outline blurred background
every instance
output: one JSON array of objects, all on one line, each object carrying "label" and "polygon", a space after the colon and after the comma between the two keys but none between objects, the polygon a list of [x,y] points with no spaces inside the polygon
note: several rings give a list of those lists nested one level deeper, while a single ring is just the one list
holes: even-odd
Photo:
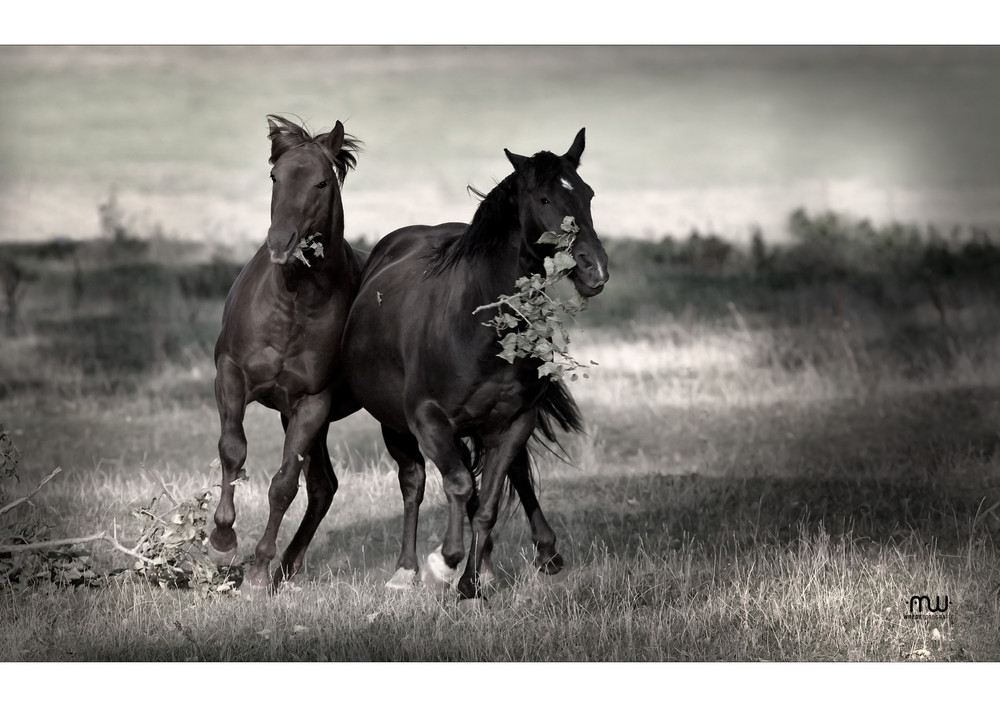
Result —
[{"label": "blurred background", "polygon": [[745,244],[756,227],[770,240],[788,238],[787,218],[794,209],[833,210],[882,222],[997,225],[1000,219],[1000,47],[452,46],[155,46],[0,46],[0,241],[90,237],[102,234],[98,206],[114,195],[132,229],[234,248],[259,244],[267,228],[269,193],[265,115],[276,112],[299,117],[314,131],[328,130],[339,118],[367,147],[345,191],[348,237],[373,239],[406,224],[469,219],[476,205],[465,185],[487,189],[509,172],[502,148],[525,154],[566,150],[580,126],[588,128],[582,175],[595,188],[594,221],[604,235],[655,239],[699,229]]}]

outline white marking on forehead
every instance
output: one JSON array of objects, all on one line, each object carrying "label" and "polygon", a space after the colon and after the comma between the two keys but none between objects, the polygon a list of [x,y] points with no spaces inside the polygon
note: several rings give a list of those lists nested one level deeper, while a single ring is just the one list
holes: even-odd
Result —
[{"label": "white marking on forehead", "polygon": [[565,178],[561,178],[560,181],[561,186],[570,191],[573,191],[573,188],[571,184]]}]

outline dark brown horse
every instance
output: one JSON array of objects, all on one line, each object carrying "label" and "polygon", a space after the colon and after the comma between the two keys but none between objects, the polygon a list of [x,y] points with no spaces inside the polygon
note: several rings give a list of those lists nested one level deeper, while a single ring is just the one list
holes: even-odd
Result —
[{"label": "dark brown horse", "polygon": [[[510,476],[528,514],[537,549],[536,564],[553,561],[555,537],[538,508],[530,483],[528,443],[537,427],[548,435],[554,419],[564,427],[579,427],[578,411],[564,387],[538,375],[539,360],[524,358],[509,363],[497,357],[501,349],[495,330],[483,325],[493,314],[474,310],[514,291],[517,278],[543,270],[543,260],[554,248],[537,242],[544,231],[560,231],[565,216],[573,216],[579,229],[572,251],[576,266],[569,275],[580,295],[599,295],[608,279],[606,254],[594,230],[590,208],[593,190],[576,174],[585,139],[581,129],[568,152],[561,156],[544,151],[527,158],[504,151],[515,170],[484,197],[470,224],[451,223],[434,226],[409,226],[387,235],[373,250],[346,327],[343,344],[344,365],[353,394],[381,424],[385,441],[398,465],[404,501],[404,534],[397,575],[416,572],[415,537],[418,507],[423,494],[425,453],[442,472],[450,515],[442,547],[428,557],[423,577],[434,590],[445,591],[464,556],[463,525],[468,511],[472,529],[471,551],[458,587],[461,598],[481,597],[481,560],[488,551],[506,476]],[[471,455],[465,439],[472,440],[476,453]],[[477,494],[473,471],[481,477]]]},{"label": "dark brown horse", "polygon": [[[265,242],[235,280],[227,299],[215,352],[216,372],[215,390],[221,423],[219,451],[222,468],[222,489],[208,554],[218,564],[230,564],[236,556],[234,482],[241,476],[248,449],[243,423],[246,406],[255,401],[280,412],[285,434],[282,462],[269,487],[269,519],[244,580],[251,587],[275,585],[299,571],[307,548],[336,491],[338,483],[329,458],[326,439],[329,423],[359,410],[346,386],[341,358],[341,337],[350,306],[359,286],[364,258],[345,242],[341,186],[348,170],[355,166],[358,142],[346,134],[339,120],[330,132],[312,136],[300,126],[278,116],[268,116],[272,189],[271,223]],[[298,488],[299,476],[305,470],[308,499],[306,512],[272,579],[269,572],[279,526]]]}]

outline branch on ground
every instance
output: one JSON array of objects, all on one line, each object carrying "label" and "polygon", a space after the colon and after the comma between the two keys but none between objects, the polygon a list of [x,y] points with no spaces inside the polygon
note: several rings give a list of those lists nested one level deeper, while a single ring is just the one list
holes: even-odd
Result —
[{"label": "branch on ground", "polygon": [[0,508],[0,517],[19,505],[28,501],[41,490],[41,488],[63,470],[58,467],[39,482],[39,484],[30,492],[26,495],[11,502]]}]

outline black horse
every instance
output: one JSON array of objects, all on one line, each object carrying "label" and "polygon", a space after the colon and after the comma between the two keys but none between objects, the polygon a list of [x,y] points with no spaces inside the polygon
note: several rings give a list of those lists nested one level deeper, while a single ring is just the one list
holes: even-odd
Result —
[{"label": "black horse", "polygon": [[[338,487],[325,440],[330,423],[360,409],[346,386],[341,358],[341,339],[348,312],[360,284],[365,257],[345,243],[341,187],[348,170],[355,166],[359,142],[346,134],[340,120],[330,132],[313,136],[290,120],[268,115],[272,188],[271,223],[266,240],[234,282],[224,307],[222,327],[215,349],[216,376],[215,389],[221,424],[219,451],[222,468],[221,498],[214,517],[215,527],[210,535],[209,556],[218,564],[228,564],[236,557],[234,483],[241,475],[248,448],[243,426],[246,405],[255,401],[280,412],[285,434],[282,462],[269,486],[269,519],[244,581],[249,587],[276,586],[299,571],[306,550]],[[304,516],[272,579],[269,574],[279,526],[296,492],[301,470],[305,470],[308,500]]]},{"label": "black horse", "polygon": [[[560,231],[565,216],[573,216],[579,229],[572,251],[576,266],[569,275],[580,295],[599,295],[608,279],[607,257],[594,229],[590,208],[593,190],[576,174],[585,139],[581,129],[568,152],[561,156],[542,151],[529,158],[504,151],[515,170],[484,197],[471,222],[401,228],[382,239],[372,252],[343,336],[343,361],[353,394],[380,423],[388,450],[397,463],[404,502],[404,534],[397,575],[412,575],[417,569],[415,542],[417,512],[424,488],[424,453],[431,458],[442,473],[449,504],[449,519],[442,547],[429,556],[422,577],[434,590],[445,591],[464,556],[463,537],[464,515],[469,512],[473,535],[470,555],[458,587],[461,598],[481,597],[480,567],[497,517],[504,479],[509,475],[530,519],[538,566],[555,562],[555,537],[541,513],[530,484],[528,442],[537,428],[550,436],[553,420],[566,428],[579,427],[579,414],[565,387],[538,375],[539,361],[526,357],[509,364],[497,356],[501,349],[496,332],[483,324],[496,312],[472,312],[514,291],[517,278],[544,270],[543,263],[554,247],[536,243],[544,231]],[[481,476],[477,494],[473,472]],[[475,454],[465,445],[466,438],[472,440]]]}]

